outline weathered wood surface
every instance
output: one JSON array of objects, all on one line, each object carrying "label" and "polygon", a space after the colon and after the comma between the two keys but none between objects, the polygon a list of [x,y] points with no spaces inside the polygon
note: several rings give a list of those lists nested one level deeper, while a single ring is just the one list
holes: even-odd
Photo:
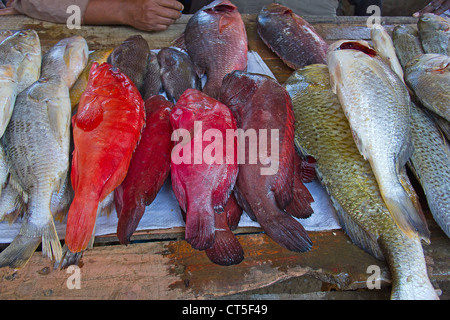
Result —
[{"label": "weathered wood surface", "polygon": [[[80,289],[69,289],[67,285],[73,275],[63,270],[54,270],[51,262],[36,252],[26,266],[21,270],[0,269],[0,299],[201,299],[216,298],[261,299],[268,298],[291,299],[329,299],[333,296],[325,292],[313,293],[289,288],[290,294],[273,294],[259,295],[257,289],[274,286],[286,280],[309,276],[320,280],[322,284],[321,290],[347,290],[343,298],[351,299],[358,298],[371,299],[388,297],[388,291],[365,291],[363,296],[356,296],[353,290],[366,288],[367,272],[368,265],[378,265],[381,269],[383,287],[389,287],[389,272],[385,263],[377,260],[356,247],[342,231],[310,232],[313,243],[312,251],[302,254],[291,252],[282,248],[257,229],[238,229],[236,232],[245,252],[245,259],[237,266],[223,267],[212,264],[203,252],[193,250],[183,239],[183,227],[169,230],[145,231],[136,233],[132,238],[136,242],[128,246],[118,245],[115,235],[98,237],[94,248],[84,253],[80,273]],[[184,16],[167,30],[159,33],[142,32],[128,27],[82,26],[80,30],[70,30],[65,26],[35,20],[21,16],[0,16],[0,30],[15,30],[32,28],[38,31],[44,52],[62,38],[77,34],[85,37],[91,50],[117,46],[130,35],[141,34],[149,43],[150,47],[155,49],[169,46],[182,32],[190,16]],[[370,34],[366,26],[366,17],[306,17],[329,43],[341,38],[368,39]],[[424,248],[431,280],[436,287],[448,285],[450,277],[449,262],[449,240],[434,222],[430,221],[432,234],[431,245]],[[256,32],[256,15],[242,15],[246,24],[250,50],[256,50],[282,84],[292,72],[283,62],[263,44]],[[389,32],[397,24],[415,24],[416,19],[403,17],[386,17],[381,20]],[[448,294],[444,289],[444,297],[448,298]]]}]

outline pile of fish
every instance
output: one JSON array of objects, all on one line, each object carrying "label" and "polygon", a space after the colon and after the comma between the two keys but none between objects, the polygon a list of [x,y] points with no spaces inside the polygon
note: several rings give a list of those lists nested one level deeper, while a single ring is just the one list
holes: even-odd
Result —
[{"label": "pile of fish", "polygon": [[[97,216],[114,205],[118,216],[117,237],[122,244],[128,244],[144,213],[168,178],[185,220],[185,239],[194,249],[203,250],[212,262],[226,266],[241,263],[245,254],[234,231],[244,210],[277,243],[289,250],[300,252],[311,250],[312,241],[297,218],[308,218],[313,212],[311,205],[314,200],[304,184],[318,177],[330,196],[342,227],[354,243],[378,259],[385,259],[391,268],[393,299],[436,299],[437,295],[428,277],[421,241],[430,242],[430,234],[417,196],[406,170],[408,165],[422,185],[434,218],[450,237],[449,194],[450,175],[448,138],[450,70],[448,20],[427,14],[418,21],[418,32],[406,26],[397,26],[392,37],[379,25],[372,30],[373,47],[363,40],[341,40],[328,45],[311,25],[286,7],[275,3],[264,6],[257,18],[257,31],[264,43],[295,71],[283,85],[266,76],[247,72],[247,34],[237,7],[227,0],[215,0],[192,16],[178,42],[186,52],[172,47],[153,52],[144,38],[138,35],[129,38],[117,47],[89,54],[86,42],[81,36],[62,39],[42,57],[38,35],[32,29],[13,33],[0,42],[0,94],[1,98],[0,199],[1,218],[11,222],[23,215],[22,226],[14,241],[0,254],[0,267],[23,267],[41,243],[42,253],[62,267],[78,262],[83,251],[93,245]],[[63,248],[55,231],[54,219],[68,219]],[[203,87],[201,77],[207,76]]]}]

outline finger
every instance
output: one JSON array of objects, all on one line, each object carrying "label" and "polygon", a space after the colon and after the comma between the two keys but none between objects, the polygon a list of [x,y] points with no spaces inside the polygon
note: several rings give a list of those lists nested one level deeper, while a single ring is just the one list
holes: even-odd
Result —
[{"label": "finger", "polygon": [[426,13],[430,13],[437,9],[436,8],[440,7],[444,0],[433,0],[427,4],[424,8],[413,14],[414,17],[419,17]]},{"label": "finger", "polygon": [[168,25],[160,24],[155,25],[152,29],[152,31],[165,31],[168,27]]},{"label": "finger", "polygon": [[159,17],[162,17],[171,19],[176,20],[180,18],[182,14],[180,11],[175,10],[164,7],[160,7],[156,13]]},{"label": "finger", "polygon": [[158,25],[164,25],[169,26],[174,23],[176,19],[169,18],[160,16],[155,19],[154,23]]},{"label": "finger", "polygon": [[159,3],[162,6],[171,9],[181,12],[183,9],[184,11],[184,6],[180,2],[173,0],[160,0]]}]

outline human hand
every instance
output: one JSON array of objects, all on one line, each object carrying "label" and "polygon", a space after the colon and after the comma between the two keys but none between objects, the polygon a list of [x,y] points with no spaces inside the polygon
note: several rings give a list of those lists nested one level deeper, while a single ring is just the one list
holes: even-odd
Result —
[{"label": "human hand", "polygon": [[428,3],[428,5],[424,7],[424,8],[413,14],[414,17],[419,17],[426,13],[432,13],[437,15],[441,15],[442,14],[446,11],[450,9],[450,0],[432,0],[432,1]]},{"label": "human hand", "polygon": [[179,18],[180,18],[182,14],[181,12],[184,8],[180,2],[173,0],[135,0],[133,1],[128,1],[124,10],[122,18],[123,24],[129,25],[138,29],[146,31],[161,31],[165,30]]}]

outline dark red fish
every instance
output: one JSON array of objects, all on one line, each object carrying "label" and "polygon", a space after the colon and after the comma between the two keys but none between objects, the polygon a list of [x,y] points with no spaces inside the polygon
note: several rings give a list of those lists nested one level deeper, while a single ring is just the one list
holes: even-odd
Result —
[{"label": "dark red fish", "polygon": [[326,64],[326,55],[328,46],[325,42],[312,26],[302,18],[293,12],[289,8],[277,3],[272,3],[263,7],[257,18],[257,31],[264,43],[283,60],[284,63],[293,69],[298,69],[307,65],[320,63]]},{"label": "dark red fish", "polygon": [[65,242],[71,252],[80,252],[86,248],[93,233],[99,203],[121,183],[126,175],[133,152],[139,140],[145,121],[144,103],[138,90],[129,78],[118,69],[106,63],[99,65],[95,62],[91,69],[87,87],[80,100],[77,113],[72,119],[74,147],[72,163],[71,180],[74,192],[74,198],[69,210],[68,215]]},{"label": "dark red fish", "polygon": [[[294,147],[294,118],[291,100],[285,89],[275,81],[267,76],[238,71],[234,71],[224,78],[220,98],[223,103],[230,107],[238,123],[238,127],[243,130],[246,134],[252,130],[259,134],[258,151],[252,150],[251,142],[245,146],[245,151],[241,151],[241,143],[239,151],[245,153],[245,162],[239,159],[239,174],[236,182],[235,193],[238,203],[252,218],[256,219],[267,234],[279,244],[290,250],[302,252],[310,249],[312,245],[311,241],[302,225],[285,211],[294,199],[294,171],[295,152]],[[301,212],[308,212],[310,204],[302,202],[294,204],[300,206],[307,206]],[[250,161],[252,153],[256,153],[259,159],[253,165]],[[260,142],[265,131],[267,139],[266,144]],[[264,147],[268,148],[266,152],[262,152]],[[304,193],[309,193],[305,187]],[[278,135],[278,139],[272,139]]]},{"label": "dark red fish", "polygon": [[[176,144],[172,153],[172,159],[171,176],[173,189],[179,203],[181,210],[185,212],[186,222],[185,238],[194,248],[202,250],[210,248],[215,244],[216,226],[226,229],[226,215],[224,210],[235,183],[238,172],[237,156],[237,142],[227,149],[226,136],[226,130],[236,130],[236,121],[228,107],[216,100],[195,89],[188,89],[181,96],[173,110],[170,117],[175,136],[184,138]],[[221,217],[214,217],[219,214],[225,216],[225,226]],[[230,229],[223,231],[232,235]],[[207,137],[210,132],[215,135]],[[212,150],[213,143],[218,142]],[[220,135],[223,139],[220,144]]]},{"label": "dark red fish", "polygon": [[207,81],[203,91],[211,97],[216,98],[219,92],[223,77],[234,70],[246,70],[247,64],[247,54],[248,50],[246,29],[241,16],[236,6],[227,0],[216,0],[205,6],[195,13],[187,23],[184,35],[185,47],[195,66],[197,74],[200,76],[206,73]]},{"label": "dark red fish", "polygon": [[126,178],[114,191],[114,200],[116,209],[118,216],[117,236],[122,244],[129,243],[130,238],[136,229],[145,211],[145,207],[151,204],[164,183],[170,172],[170,166],[171,162],[170,158],[173,145],[171,138],[172,130],[169,117],[173,104],[160,95],[155,95],[145,101],[146,119],[146,124],[144,130],[142,131],[141,138],[133,154]]}]

